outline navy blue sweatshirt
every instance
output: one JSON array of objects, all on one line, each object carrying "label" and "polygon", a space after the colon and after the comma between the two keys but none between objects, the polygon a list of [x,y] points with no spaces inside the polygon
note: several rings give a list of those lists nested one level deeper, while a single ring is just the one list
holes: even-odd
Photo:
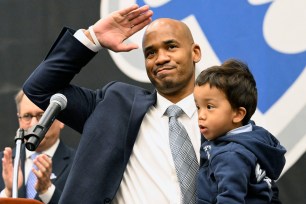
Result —
[{"label": "navy blue sweatshirt", "polygon": [[201,164],[198,179],[198,203],[203,204],[214,203],[231,204],[240,203],[255,204],[270,203],[272,198],[273,193],[271,187],[271,182],[279,177],[285,164],[285,156],[286,150],[273,135],[263,128],[256,126],[252,124],[252,131],[229,135],[222,136],[212,141],[206,141],[202,144],[200,152],[201,158]]}]

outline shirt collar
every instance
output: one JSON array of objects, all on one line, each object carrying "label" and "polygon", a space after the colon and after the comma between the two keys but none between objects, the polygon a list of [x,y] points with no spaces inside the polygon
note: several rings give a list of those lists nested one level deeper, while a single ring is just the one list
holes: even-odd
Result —
[{"label": "shirt collar", "polygon": [[[180,107],[189,118],[191,118],[196,111],[196,107],[195,105],[194,98],[193,94],[190,94],[190,95],[186,97],[177,103],[175,104]],[[167,108],[171,105],[173,105],[173,103],[161,95],[157,92],[157,100],[156,105],[155,107],[158,112],[161,118],[163,116]]]},{"label": "shirt collar", "polygon": [[[48,149],[42,152],[42,153],[47,155],[48,156],[52,158],[59,144],[60,140],[58,138],[55,143]],[[36,151],[29,151],[27,148],[26,151],[26,158],[30,158],[35,152]]]},{"label": "shirt collar", "polygon": [[233,135],[245,132],[249,132],[252,131],[252,125],[253,124],[249,123],[248,124],[234,129],[228,132],[226,135]]}]

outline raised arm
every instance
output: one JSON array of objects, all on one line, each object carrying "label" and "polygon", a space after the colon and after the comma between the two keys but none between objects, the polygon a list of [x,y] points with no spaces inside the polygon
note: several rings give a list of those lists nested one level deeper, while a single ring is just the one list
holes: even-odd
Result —
[{"label": "raised arm", "polygon": [[[23,89],[28,98],[43,110],[47,108],[51,96],[58,92],[62,93],[67,97],[68,103],[66,109],[62,111],[58,118],[77,131],[82,132],[84,123],[95,107],[96,103],[96,95],[103,96],[103,94],[98,94],[92,90],[81,88],[70,84],[71,81],[91,59],[95,56],[96,52],[92,51],[85,43],[75,36],[75,31],[65,27],[53,45],[46,57],[38,67],[34,71],[24,84]],[[87,37],[86,40],[91,40],[94,44],[98,41],[101,46],[115,51],[129,51],[138,47],[136,44],[126,44],[124,41],[132,35],[140,30],[151,22],[151,17],[153,13],[148,6],[142,6],[135,5],[113,12],[107,17],[99,20],[91,26],[92,32],[84,29],[83,31]]]},{"label": "raised arm", "polygon": [[[116,52],[129,51],[138,48],[137,44],[125,44],[124,41],[135,33],[142,29],[152,21],[151,17],[153,13],[147,5],[140,7],[136,4],[129,7],[112,13],[107,17],[98,21],[94,24],[92,28],[101,46]],[[90,34],[89,30],[85,30],[86,35],[94,44],[95,42]]]}]

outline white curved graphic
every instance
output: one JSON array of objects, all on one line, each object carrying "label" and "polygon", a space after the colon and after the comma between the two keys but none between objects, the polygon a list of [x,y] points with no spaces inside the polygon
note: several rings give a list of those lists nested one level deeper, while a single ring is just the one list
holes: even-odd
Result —
[{"label": "white curved graphic", "polygon": [[291,54],[298,53],[306,51],[306,28],[305,30],[306,22],[306,0],[277,0],[272,3],[267,12],[265,17],[263,30],[264,36],[267,42],[271,47],[280,52]]}]

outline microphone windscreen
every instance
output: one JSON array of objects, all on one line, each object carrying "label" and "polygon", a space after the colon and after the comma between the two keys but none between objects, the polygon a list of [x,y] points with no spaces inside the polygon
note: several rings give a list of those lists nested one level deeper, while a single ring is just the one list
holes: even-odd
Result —
[{"label": "microphone windscreen", "polygon": [[61,108],[61,110],[65,109],[67,104],[67,99],[63,94],[57,93],[58,94],[54,94],[50,99],[50,103],[57,103]]}]

